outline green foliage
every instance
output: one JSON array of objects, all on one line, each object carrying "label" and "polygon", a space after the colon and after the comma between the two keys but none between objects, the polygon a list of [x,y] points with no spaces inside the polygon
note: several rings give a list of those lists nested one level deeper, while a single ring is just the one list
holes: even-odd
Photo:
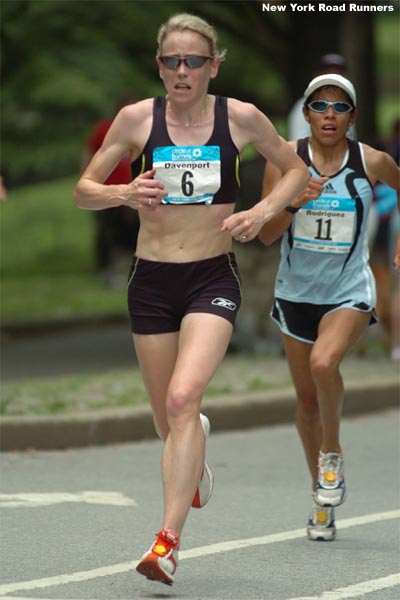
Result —
[{"label": "green foliage", "polygon": [[94,273],[94,213],[80,210],[73,203],[72,193],[77,177],[47,183],[25,186],[9,192],[7,201],[1,203],[1,220],[2,294],[1,313],[3,321],[53,319],[109,313],[126,314],[125,291],[106,288]]},{"label": "green foliage", "polygon": [[[69,174],[78,171],[82,146],[93,123],[100,117],[114,114],[119,99],[127,96],[139,98],[159,92],[161,88],[157,75],[155,60],[155,32],[153,27],[151,39],[148,34],[149,28],[144,26],[149,13],[143,3],[104,0],[73,2],[69,0],[4,0],[2,4],[2,34],[6,57],[3,70],[3,112],[2,117],[3,171],[9,181],[20,182]],[[154,8],[160,8],[162,3],[156,1]]]},{"label": "green foliage", "polygon": [[386,139],[392,134],[393,124],[400,117],[399,102],[400,47],[400,21],[399,17],[400,5],[399,3],[396,17],[386,16],[378,20],[376,26],[376,45],[378,50],[377,63],[379,67],[377,71],[377,75],[378,85],[381,92],[378,102],[378,108],[377,112],[378,122],[378,130],[381,138]]},{"label": "green foliage", "polygon": [[[253,102],[276,122],[283,124],[293,100],[293,79],[307,80],[310,70],[309,57],[315,58],[319,51],[314,40],[316,32],[324,32],[333,19],[330,13],[309,14],[262,12],[260,2],[190,1],[136,0],[4,0],[0,3],[2,43],[4,59],[2,67],[2,117],[1,121],[2,163],[1,171],[10,185],[66,176],[78,172],[81,152],[90,131],[98,119],[114,115],[121,98],[141,98],[163,93],[155,61],[157,31],[159,26],[172,14],[185,11],[199,14],[216,26],[221,47],[228,50],[227,59],[221,66],[218,78],[211,82],[210,91]],[[399,34],[397,13],[364,14],[364,18],[372,18],[376,31],[378,92],[389,92],[398,101],[398,64]],[[298,48],[298,31],[304,32],[302,39],[314,39],[312,48]],[[357,36],[355,31],[353,55],[362,61],[364,49],[357,46]],[[339,47],[340,32],[335,30],[329,42],[332,48]],[[293,74],[293,57],[298,57],[298,67]],[[285,134],[284,124],[280,132]]]},{"label": "green foliage", "polygon": [[92,247],[93,241],[93,215],[88,211],[82,211],[77,208],[72,199],[73,188],[77,178],[68,178],[43,184],[35,184],[10,191],[7,201],[1,204],[2,271],[4,277],[13,277],[17,272],[19,277],[34,277],[38,275],[62,275],[79,271],[88,273],[93,271]]}]

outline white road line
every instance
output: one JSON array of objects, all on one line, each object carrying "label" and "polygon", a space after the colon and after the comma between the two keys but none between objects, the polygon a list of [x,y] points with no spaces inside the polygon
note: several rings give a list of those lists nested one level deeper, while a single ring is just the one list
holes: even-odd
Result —
[{"label": "white road line", "polygon": [[80,503],[130,507],[138,505],[134,500],[129,498],[118,492],[94,491],[84,491],[77,493],[27,493],[5,494],[0,494],[0,508],[19,508],[24,507],[31,508],[47,506],[63,503]]},{"label": "white road line", "polygon": [[389,575],[389,576],[362,582],[342,588],[338,588],[335,590],[323,592],[321,595],[316,596],[312,596],[291,598],[290,600],[344,600],[359,597],[373,592],[400,585],[400,573]]},{"label": "white road line", "polygon": [[[369,580],[331,591],[322,592],[322,595],[315,596],[291,598],[287,600],[346,600],[352,598],[362,597],[366,594],[400,585],[400,573],[389,575],[389,576],[372,580]],[[0,600],[49,600],[49,598],[5,596],[1,596]]]},{"label": "white road line", "polygon": [[[0,585],[0,594],[8,594],[19,591],[44,588],[94,579],[100,577],[127,572],[135,568],[138,561],[131,561],[97,568],[87,571],[82,571],[33,580]],[[253,538],[233,540],[190,549],[179,553],[180,560],[216,554],[243,548],[281,542],[304,537],[304,528]],[[360,517],[350,518],[338,521],[338,526],[342,529],[360,525],[400,518],[400,509],[385,512],[369,514]],[[329,600],[333,600],[328,595]]]},{"label": "white road line", "polygon": [[[316,596],[299,597],[287,599],[290,600],[346,600],[352,598],[362,597],[366,594],[400,585],[400,573],[389,575],[389,576],[357,583],[346,587],[324,592],[320,595]],[[8,596],[1,596],[0,600],[50,600],[47,598],[39,598]]]},{"label": "white road line", "polygon": [[101,567],[87,571],[81,571],[73,573],[54,576],[40,579],[8,584],[0,585],[0,594],[8,594],[17,591],[46,588],[71,583],[86,581],[100,577],[118,574],[134,570],[138,562],[139,561],[131,561],[129,562],[121,563],[104,567]]}]

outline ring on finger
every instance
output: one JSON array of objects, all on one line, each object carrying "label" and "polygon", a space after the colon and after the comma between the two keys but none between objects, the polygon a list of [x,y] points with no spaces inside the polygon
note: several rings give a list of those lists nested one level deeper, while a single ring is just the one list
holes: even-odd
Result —
[{"label": "ring on finger", "polygon": [[151,206],[152,204],[152,199],[150,196],[148,199],[148,205]]},{"label": "ring on finger", "polygon": [[245,241],[247,238],[247,236],[243,234],[242,233],[239,237],[240,241]]}]

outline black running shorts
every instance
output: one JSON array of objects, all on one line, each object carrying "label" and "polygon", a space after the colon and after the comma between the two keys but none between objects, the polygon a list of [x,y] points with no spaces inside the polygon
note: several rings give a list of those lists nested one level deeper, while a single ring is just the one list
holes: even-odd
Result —
[{"label": "black running shorts", "polygon": [[277,323],[284,334],[304,342],[310,343],[314,343],[318,336],[318,330],[319,324],[324,315],[342,308],[349,308],[363,312],[371,312],[370,326],[378,321],[373,307],[362,302],[350,301],[346,301],[336,304],[322,304],[320,305],[308,303],[293,302],[278,298],[276,298],[270,313],[270,317]]},{"label": "black running shorts", "polygon": [[179,331],[182,319],[187,313],[209,313],[223,317],[234,325],[235,319],[241,303],[241,279],[235,257],[233,253],[228,253],[199,261],[180,263],[157,262],[135,257],[131,266],[128,283],[128,305],[132,332],[139,334],[159,334]]}]

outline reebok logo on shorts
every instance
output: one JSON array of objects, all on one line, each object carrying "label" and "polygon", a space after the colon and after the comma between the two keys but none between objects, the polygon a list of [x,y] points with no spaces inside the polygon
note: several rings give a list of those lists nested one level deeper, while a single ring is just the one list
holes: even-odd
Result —
[{"label": "reebok logo on shorts", "polygon": [[236,305],[234,302],[227,299],[221,297],[217,297],[212,300],[211,304],[225,308],[229,309],[229,310],[233,311],[236,309]]}]

